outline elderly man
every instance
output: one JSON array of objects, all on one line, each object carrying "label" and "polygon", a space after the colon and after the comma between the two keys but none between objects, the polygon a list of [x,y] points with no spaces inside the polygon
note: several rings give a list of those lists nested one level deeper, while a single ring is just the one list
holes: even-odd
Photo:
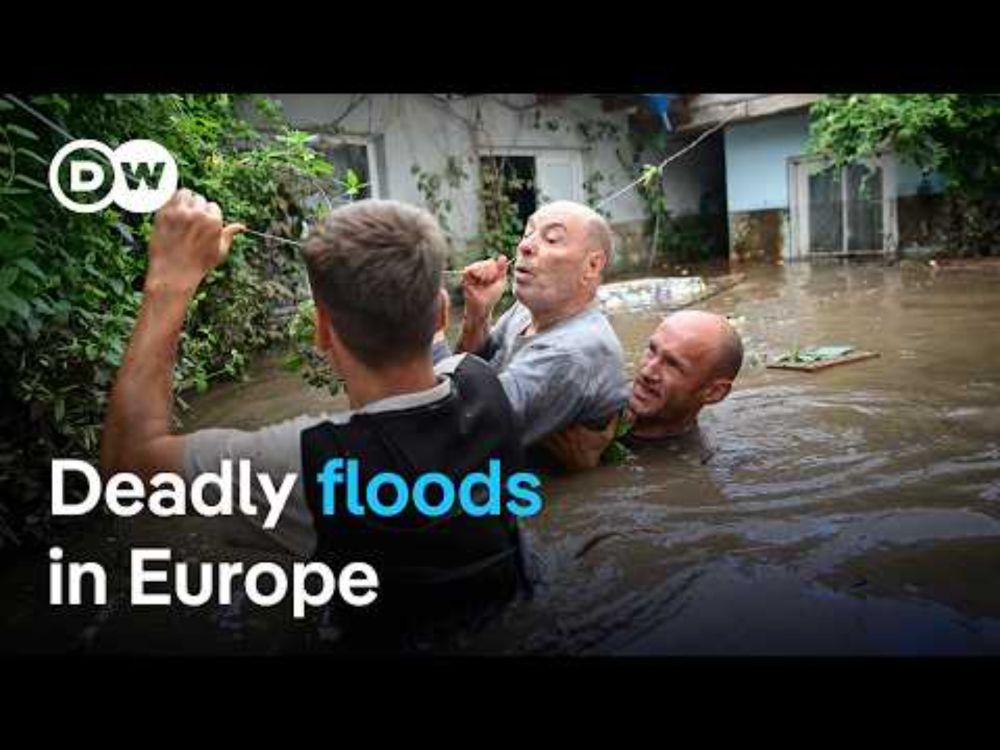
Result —
[{"label": "elderly man", "polygon": [[[513,290],[517,302],[490,328],[491,312],[506,288],[509,261],[504,257],[473,263],[463,271],[464,315],[457,350],[474,353],[491,362],[519,420],[523,443],[529,447],[549,435],[576,423],[601,430],[629,399],[622,349],[614,331],[596,303],[596,292],[611,255],[611,232],[604,218],[585,205],[559,200],[542,207],[528,219],[513,268]],[[436,357],[444,356],[448,347],[438,346]]]},{"label": "elderly man", "polygon": [[[730,393],[733,382],[742,366],[743,348],[739,335],[723,316],[701,311],[680,311],[666,317],[652,334],[638,367],[624,417],[629,429],[622,441],[632,448],[696,433],[699,414],[704,407],[721,401]],[[614,433],[615,427],[611,425],[600,432],[574,426],[546,440],[547,447],[568,468],[587,468],[597,464],[601,454]]]}]

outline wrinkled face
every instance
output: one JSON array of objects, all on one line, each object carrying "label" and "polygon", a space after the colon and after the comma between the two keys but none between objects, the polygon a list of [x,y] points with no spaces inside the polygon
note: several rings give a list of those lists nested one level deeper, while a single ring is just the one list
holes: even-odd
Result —
[{"label": "wrinkled face", "polygon": [[571,209],[557,206],[545,206],[536,212],[527,222],[524,235],[517,248],[513,288],[515,296],[534,314],[545,313],[552,314],[576,305],[581,299],[591,295],[588,285],[593,280],[594,260],[585,217]]},{"label": "wrinkled face", "polygon": [[667,420],[695,412],[704,404],[706,387],[715,380],[712,366],[715,359],[714,343],[711,336],[699,327],[674,323],[668,319],[659,326],[650,338],[635,377],[629,403],[630,410],[638,417],[648,419],[656,417]]}]

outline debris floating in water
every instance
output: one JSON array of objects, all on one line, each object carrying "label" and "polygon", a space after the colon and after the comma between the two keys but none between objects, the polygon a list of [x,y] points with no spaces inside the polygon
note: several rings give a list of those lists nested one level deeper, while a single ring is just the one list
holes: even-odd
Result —
[{"label": "debris floating in water", "polygon": [[766,366],[771,369],[784,369],[811,372],[838,365],[857,362],[881,356],[878,352],[867,351],[846,345],[828,345],[791,350],[784,353]]},{"label": "debris floating in water", "polygon": [[696,276],[653,277],[605,284],[598,288],[598,298],[604,311],[608,313],[645,308],[660,308],[668,310],[675,310],[695,304],[731,288],[745,279],[743,273],[707,278]]}]

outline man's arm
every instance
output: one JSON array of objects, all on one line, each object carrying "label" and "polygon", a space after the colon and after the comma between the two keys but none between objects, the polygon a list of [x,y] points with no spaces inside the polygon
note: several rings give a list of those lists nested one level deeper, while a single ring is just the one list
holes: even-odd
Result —
[{"label": "man's arm", "polygon": [[555,432],[562,430],[580,419],[586,403],[590,377],[585,365],[578,356],[568,350],[548,345],[530,344],[519,351],[499,375],[500,382],[519,422],[523,445],[528,447]]},{"label": "man's arm", "polygon": [[480,261],[469,265],[463,270],[462,283],[465,303],[461,330],[456,345],[456,352],[481,353],[488,343],[491,316],[494,308],[506,289],[508,260],[504,255],[496,259]]},{"label": "man's arm", "polygon": [[218,206],[187,190],[181,190],[158,212],[149,247],[149,265],[138,319],[111,394],[101,444],[101,466],[105,476],[118,471],[131,471],[147,479],[159,471],[182,472],[185,438],[171,434],[172,378],[178,342],[188,305],[203,278],[225,259],[234,236],[245,228],[240,224],[223,227],[221,211]]}]

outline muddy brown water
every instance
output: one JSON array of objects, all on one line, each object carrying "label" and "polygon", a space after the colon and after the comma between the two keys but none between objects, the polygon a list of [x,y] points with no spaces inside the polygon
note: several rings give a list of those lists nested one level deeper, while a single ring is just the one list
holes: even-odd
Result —
[{"label": "muddy brown water", "polygon": [[[750,269],[746,282],[697,306],[735,317],[744,338],[747,360],[731,397],[702,413],[700,443],[690,440],[656,445],[623,464],[545,481],[545,511],[524,525],[537,584],[532,598],[514,602],[494,623],[437,648],[465,653],[678,654],[998,654],[1000,644],[1000,272],[956,273],[905,263],[901,266],[822,264]],[[116,606],[67,615],[22,607],[6,626],[53,633],[43,648],[148,651],[226,650],[279,651],[294,637],[287,608],[260,613],[239,604],[223,609],[140,613]],[[304,386],[298,378],[263,360],[249,382],[219,386],[194,403],[185,427],[228,426],[250,428],[293,415],[337,408],[344,402]],[[142,521],[108,524],[79,547],[114,559],[124,543],[156,540],[173,545],[176,557],[274,559],[245,529],[212,535],[195,519]],[[844,343],[882,353],[880,358],[810,374],[766,369],[763,362],[789,347]],[[649,310],[611,316],[633,366],[663,311]],[[22,598],[44,578],[44,559],[34,564],[34,582],[21,581]]]}]

